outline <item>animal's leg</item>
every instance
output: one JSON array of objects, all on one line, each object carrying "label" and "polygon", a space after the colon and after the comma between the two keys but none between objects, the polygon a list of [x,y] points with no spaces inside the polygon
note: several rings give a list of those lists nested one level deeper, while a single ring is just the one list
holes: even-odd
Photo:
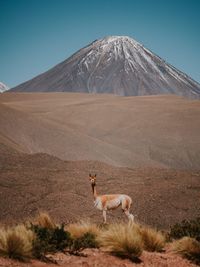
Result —
[{"label": "animal's leg", "polygon": [[128,204],[126,200],[127,199],[123,199],[121,203],[122,207],[123,212],[124,211],[128,209]]},{"label": "animal's leg", "polygon": [[129,210],[125,210],[124,212],[125,214],[131,222],[134,222],[134,215],[129,212]]},{"label": "animal's leg", "polygon": [[103,215],[104,223],[106,223],[106,210],[103,210]]},{"label": "animal's leg", "polygon": [[134,217],[133,214],[130,213],[131,202],[126,199],[123,199],[122,202],[122,209],[127,217],[128,217],[129,221],[133,222],[134,221]]}]

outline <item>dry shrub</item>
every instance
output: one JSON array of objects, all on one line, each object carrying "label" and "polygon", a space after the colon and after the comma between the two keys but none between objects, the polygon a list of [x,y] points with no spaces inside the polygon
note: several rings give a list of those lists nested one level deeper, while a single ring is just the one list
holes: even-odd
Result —
[{"label": "dry shrub", "polygon": [[33,243],[33,256],[39,259],[45,260],[47,259],[45,255],[47,253],[54,253],[58,251],[62,251],[67,247],[71,245],[72,241],[69,233],[64,230],[64,225],[58,226],[54,228],[49,229],[51,228],[42,227],[38,225],[33,225],[32,224],[31,229],[35,234],[36,237]]},{"label": "dry shrub", "polygon": [[66,230],[71,234],[72,238],[79,238],[83,236],[87,233],[93,234],[94,236],[98,236],[100,232],[100,231],[99,227],[95,224],[90,222],[91,221],[81,221],[77,223],[73,223],[66,226],[65,230]]},{"label": "dry shrub", "polygon": [[7,233],[5,229],[3,228],[1,228],[0,231],[0,255],[2,256],[6,255],[5,251],[6,253],[7,239],[6,237],[7,237],[6,233]]},{"label": "dry shrub", "polygon": [[165,239],[164,235],[160,232],[152,228],[145,226],[141,226],[139,229],[139,231],[141,235],[142,241],[143,239],[144,250],[150,251],[151,252],[158,251],[158,252],[162,251],[165,245]]},{"label": "dry shrub", "polygon": [[41,227],[45,228],[52,229],[56,227],[56,225],[53,221],[51,217],[50,217],[48,213],[44,212],[40,212],[36,218],[34,224],[35,224]]},{"label": "dry shrub", "polygon": [[128,258],[134,261],[138,259],[142,252],[143,244],[142,239],[137,227],[132,226],[134,225],[118,224],[113,224],[106,230],[101,232],[101,233],[97,239],[101,246],[105,248],[108,251],[117,256],[125,258]]},{"label": "dry shrub", "polygon": [[180,223],[176,223],[176,224],[170,227],[169,237],[173,239],[180,239],[180,238],[188,236],[189,237],[194,238],[198,241],[200,242],[200,217],[197,218],[192,220],[184,220]]},{"label": "dry shrub", "polygon": [[200,242],[199,242],[193,238],[188,237],[184,237],[179,240],[177,240],[171,243],[171,248],[174,252],[179,254],[188,259],[193,261],[198,264],[200,264]]},{"label": "dry shrub", "polygon": [[3,256],[20,260],[24,260],[31,257],[32,256],[33,242],[33,241],[35,237],[32,231],[27,229],[24,225],[18,225],[18,226],[11,228],[6,229],[4,228],[0,229],[0,255]]}]

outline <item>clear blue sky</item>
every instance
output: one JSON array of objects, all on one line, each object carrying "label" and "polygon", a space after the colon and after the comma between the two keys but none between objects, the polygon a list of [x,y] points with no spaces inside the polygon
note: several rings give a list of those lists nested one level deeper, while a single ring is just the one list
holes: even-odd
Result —
[{"label": "clear blue sky", "polygon": [[183,71],[200,83],[200,0],[194,0],[98,0],[0,0],[0,80],[9,86],[12,87],[33,77],[47,70],[65,59],[78,50],[94,40],[109,35],[127,35],[142,43],[148,48],[174,66]]}]

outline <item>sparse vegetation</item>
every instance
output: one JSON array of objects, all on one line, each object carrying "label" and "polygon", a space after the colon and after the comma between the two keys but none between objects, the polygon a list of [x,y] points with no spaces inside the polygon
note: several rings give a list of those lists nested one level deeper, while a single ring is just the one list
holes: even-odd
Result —
[{"label": "sparse vegetation", "polygon": [[64,226],[62,225],[61,227],[55,226],[57,227],[53,228],[42,227],[38,225],[32,225],[31,230],[35,233],[36,237],[33,243],[33,253],[34,257],[41,259],[44,259],[46,253],[51,252],[53,253],[57,251],[63,251],[65,247],[71,246],[72,240],[69,232],[64,231]]},{"label": "sparse vegetation", "polygon": [[[84,248],[95,248],[99,246],[103,246],[108,251],[115,255],[133,260],[137,260],[141,254],[143,249],[150,251],[160,251],[164,245],[164,239],[161,233],[149,228],[135,224],[115,224],[101,228],[95,224],[88,221],[82,221],[78,223],[71,224],[65,227],[64,225],[58,226],[54,223],[48,214],[44,213],[40,213],[34,221],[27,226],[15,227],[12,233],[12,242],[10,241],[10,230],[1,230],[0,235],[0,254],[6,256],[19,259],[23,259],[32,256],[39,259],[45,260],[45,255],[48,253],[53,253],[58,251],[69,252],[70,254],[79,255]],[[20,257],[18,250],[22,251],[22,239],[24,240],[25,232],[27,241],[24,250]],[[19,231],[19,229],[23,229],[23,231]],[[16,232],[18,233],[17,238],[16,237]]]},{"label": "sparse vegetation", "polygon": [[6,229],[2,227],[0,229],[0,256],[3,256],[15,259],[21,260],[25,260],[32,257],[37,258],[43,260],[50,260],[46,256],[47,253],[54,253],[58,251],[67,252],[71,254],[78,255],[85,255],[80,252],[85,248],[98,247],[96,239],[97,234],[100,230],[96,225],[86,222],[82,222],[75,224],[71,224],[69,227],[73,233],[73,237],[70,232],[65,229],[64,225],[59,226],[54,223],[51,218],[47,213],[40,213],[33,221],[28,223],[26,225],[19,225],[15,227]]},{"label": "sparse vegetation", "polygon": [[138,228],[131,226],[133,225],[117,224],[113,224],[115,225],[111,225],[108,229],[104,231],[99,235],[98,240],[101,246],[102,246],[108,251],[115,255],[120,256],[118,257],[128,258],[134,261],[137,261],[142,252],[143,244],[141,236],[138,230]]},{"label": "sparse vegetation", "polygon": [[21,260],[25,260],[32,257],[33,247],[33,243],[35,239],[34,233],[30,230],[29,230],[23,225],[19,225],[17,226],[12,228],[4,229],[6,228],[1,228],[0,233],[0,255],[2,256],[6,256],[10,258]]},{"label": "sparse vegetation", "polygon": [[33,244],[33,253],[34,257],[41,259],[46,260],[45,254],[51,252],[49,253],[53,253],[58,251],[67,252],[74,255],[84,255],[80,252],[85,248],[97,247],[98,245],[96,239],[99,229],[95,224],[92,224],[87,221],[74,224],[71,224],[66,227],[64,225],[58,226],[54,223],[48,214],[44,213],[40,213],[34,223],[35,224],[31,223],[31,230],[35,233],[36,237]]},{"label": "sparse vegetation", "polygon": [[[88,256],[81,252],[86,248],[95,248],[102,247],[105,251],[122,258],[127,258],[133,261],[140,261],[139,257],[141,256],[143,249],[151,252],[158,251],[162,251],[165,245],[165,237],[161,232],[149,227],[133,223],[125,224],[113,224],[102,227],[88,221],[83,221],[65,226],[55,224],[47,213],[40,213],[36,219],[26,225],[20,225],[13,227],[0,227],[0,256],[7,257],[24,261],[31,258],[36,258],[42,260],[55,262],[53,258],[45,256],[50,253],[60,252],[67,253],[79,256]],[[171,250],[200,265],[200,242],[197,240],[199,236],[198,227],[198,221],[187,223],[185,222],[171,229],[170,236],[178,237],[184,234],[192,235],[196,238],[184,237],[171,243]]]},{"label": "sparse vegetation", "polygon": [[34,221],[34,224],[39,226],[43,228],[52,229],[53,229],[57,226],[56,225],[53,221],[51,217],[50,217],[48,213],[44,212],[40,212]]},{"label": "sparse vegetation", "polygon": [[200,241],[199,243],[196,239],[188,237],[184,237],[179,240],[172,242],[171,247],[172,251],[173,251],[192,261],[197,264],[200,264]]},{"label": "sparse vegetation", "polygon": [[36,238],[33,244],[33,256],[39,259],[46,260],[45,254],[50,253],[54,253],[58,251],[67,252],[74,255],[82,255],[81,252],[83,249],[88,248],[97,247],[97,244],[95,235],[91,233],[87,232],[81,236],[77,238],[72,238],[70,233],[69,232],[64,230],[64,225],[60,226],[62,227],[57,226],[54,228],[49,229],[49,228],[42,227],[37,225],[32,225],[32,229],[36,235]]},{"label": "sparse vegetation", "polygon": [[82,236],[78,238],[72,239],[72,242],[70,247],[69,248],[68,252],[71,254],[76,255],[80,255],[85,256],[85,254],[82,254],[81,251],[86,248],[94,248],[98,247],[98,242],[97,244],[96,237],[95,238],[94,234],[87,232]]},{"label": "sparse vegetation", "polygon": [[73,238],[79,238],[83,236],[87,233],[89,233],[95,236],[98,236],[100,232],[100,228],[95,224],[90,222],[91,221],[81,221],[81,222],[70,224],[66,227],[66,230],[70,233]]},{"label": "sparse vegetation", "polygon": [[144,250],[146,250],[152,252],[156,251],[161,252],[163,249],[165,245],[165,238],[163,234],[161,232],[149,227],[145,226],[141,226],[139,229],[140,234],[143,242],[143,246]]},{"label": "sparse vegetation", "polygon": [[169,237],[173,239],[179,239],[186,236],[189,237],[193,238],[200,242],[200,217],[196,218],[197,219],[187,221],[185,220],[180,223],[178,223],[171,227],[170,230]]},{"label": "sparse vegetation", "polygon": [[165,243],[165,238],[162,233],[152,228],[133,223],[131,224],[126,224],[112,225],[106,230],[101,233],[99,239],[100,245],[112,253],[121,257],[125,257],[134,260],[138,258],[141,254],[143,249],[151,252],[156,251],[162,251],[164,247]]}]

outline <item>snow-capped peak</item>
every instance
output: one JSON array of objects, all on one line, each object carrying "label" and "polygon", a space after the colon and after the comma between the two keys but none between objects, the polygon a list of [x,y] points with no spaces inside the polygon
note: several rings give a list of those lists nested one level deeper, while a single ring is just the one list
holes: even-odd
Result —
[{"label": "snow-capped peak", "polygon": [[5,83],[0,82],[0,93],[2,93],[10,89],[9,88],[9,87],[4,84]]},{"label": "snow-capped peak", "polygon": [[132,47],[137,48],[141,47],[140,43],[139,43],[133,39],[127,36],[108,36],[106,37],[101,39],[95,42],[96,45],[98,45],[112,48],[113,46],[118,47]]},{"label": "snow-capped peak", "polygon": [[117,43],[123,42],[127,42],[135,44],[139,44],[137,41],[132,38],[131,38],[128,36],[106,36],[105,38],[98,40],[100,41],[115,42],[119,42]]}]

